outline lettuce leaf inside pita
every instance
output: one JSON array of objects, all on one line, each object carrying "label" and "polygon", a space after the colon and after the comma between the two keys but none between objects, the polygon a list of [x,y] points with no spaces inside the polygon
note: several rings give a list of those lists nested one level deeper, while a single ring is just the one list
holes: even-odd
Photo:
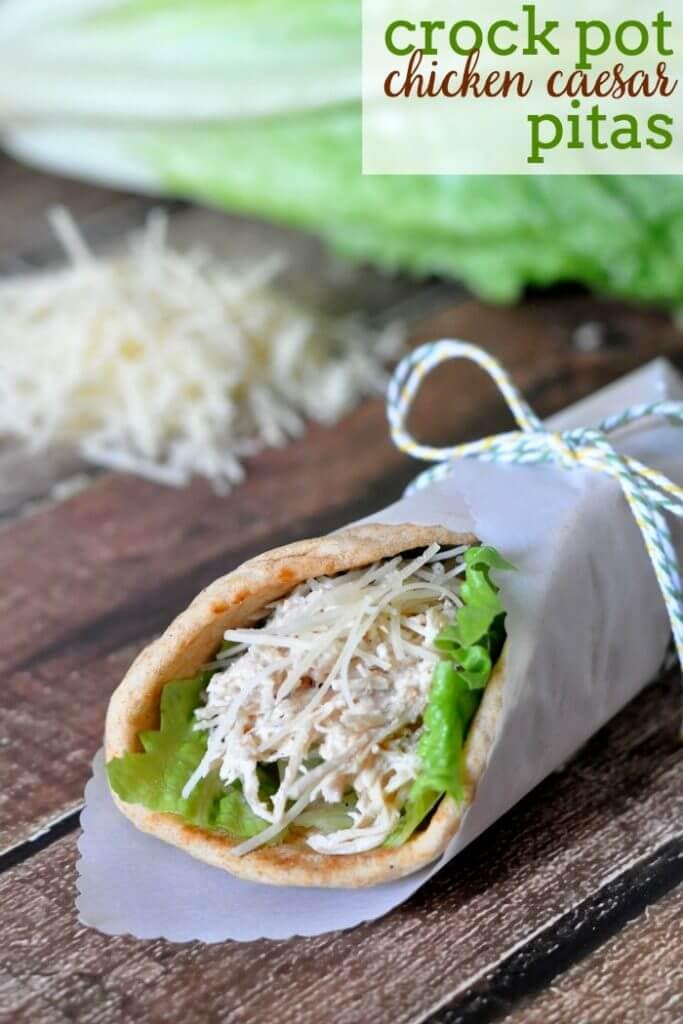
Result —
[{"label": "lettuce leaf inside pita", "polygon": [[[141,804],[151,810],[176,814],[189,824],[214,831],[225,831],[237,838],[249,838],[267,827],[269,823],[253,814],[237,783],[226,788],[215,770],[199,781],[186,799],[182,794],[183,787],[198,766],[206,750],[207,732],[194,730],[194,713],[201,700],[201,694],[210,677],[211,672],[201,671],[192,678],[169,682],[162,691],[159,729],[139,733],[143,752],[126,754],[109,762],[107,766],[108,777],[113,790],[123,801]],[[268,796],[269,782],[264,777],[262,786]]]},{"label": "lettuce leaf inside pita", "polygon": [[401,819],[385,842],[386,847],[400,846],[407,840],[446,793],[458,801],[464,797],[463,760],[466,735],[505,640],[505,611],[499,596],[499,589],[490,578],[490,570],[510,570],[514,568],[491,546],[474,546],[465,553],[466,575],[460,593],[464,604],[456,612],[454,622],[439,633],[434,644],[443,656],[435,669],[429,699],[424,715],[424,730],[418,745],[420,768],[403,809]]}]

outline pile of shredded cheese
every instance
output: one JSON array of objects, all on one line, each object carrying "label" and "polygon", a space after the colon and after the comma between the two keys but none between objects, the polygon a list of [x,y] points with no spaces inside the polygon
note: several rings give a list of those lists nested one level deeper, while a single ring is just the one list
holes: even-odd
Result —
[{"label": "pile of shredded cheese", "polygon": [[77,442],[87,460],[177,486],[202,473],[222,492],[243,478],[242,459],[267,446],[279,446],[303,432],[306,418],[332,424],[348,411],[361,396],[383,389],[383,365],[400,354],[401,332],[396,326],[370,335],[354,318],[332,322],[293,307],[271,287],[284,263],[276,257],[240,273],[221,264],[200,247],[181,253],[168,245],[166,216],[158,210],[150,216],[143,231],[131,237],[118,258],[96,259],[65,209],[53,210],[52,223],[71,263],[66,269],[4,279],[0,284],[0,435],[19,437],[35,451],[64,440]]},{"label": "pile of shredded cheese", "polygon": [[[438,652],[432,646],[437,633],[453,620],[459,599],[464,547],[442,550],[434,543],[416,558],[398,556],[365,569],[309,580],[270,607],[270,615],[261,627],[229,630],[224,637],[237,645],[224,653],[207,688],[206,703],[196,711],[197,728],[208,730],[206,755],[182,792],[188,797],[197,782],[216,767],[226,785],[239,781],[250,808],[270,824],[262,833],[236,847],[236,853],[245,853],[273,838],[312,804],[338,804],[352,790],[355,796],[350,825],[327,834],[312,831],[305,840],[316,851],[339,854],[363,851],[380,845],[397,823],[409,789],[419,769],[417,746]],[[258,764],[279,762],[280,785],[270,805],[259,798]]]}]

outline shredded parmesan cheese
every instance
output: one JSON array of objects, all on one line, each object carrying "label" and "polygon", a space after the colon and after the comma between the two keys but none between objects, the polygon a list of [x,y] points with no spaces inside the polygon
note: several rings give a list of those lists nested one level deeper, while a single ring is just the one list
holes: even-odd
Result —
[{"label": "shredded parmesan cheese", "polygon": [[[413,559],[399,556],[361,570],[309,580],[270,607],[270,614],[260,627],[228,630],[224,638],[238,645],[221,657],[207,688],[206,701],[196,712],[197,728],[208,731],[206,755],[182,792],[187,797],[199,780],[216,767],[226,785],[239,781],[250,808],[270,825],[263,832],[241,844],[234,852],[245,853],[275,837],[311,803],[338,804],[352,792],[351,826],[327,834],[311,831],[305,840],[317,851],[340,854],[362,851],[381,844],[397,822],[410,785],[418,770],[417,746],[437,655],[432,645],[436,635],[454,619],[463,566],[463,547],[443,551],[435,544]],[[278,762],[281,784],[271,801],[261,799],[258,764]]]},{"label": "shredded parmesan cheese", "polygon": [[77,441],[84,456],[93,463],[140,474],[168,485],[185,485],[194,473],[208,477],[220,492],[244,478],[242,459],[268,446],[280,446],[303,432],[306,419],[334,423],[364,395],[383,389],[383,365],[400,353],[401,339],[397,326],[370,335],[355,319],[327,322],[292,306],[271,287],[284,262],[276,257],[240,273],[221,264],[200,247],[181,253],[168,246],[166,216],[160,211],[151,214],[143,231],[130,237],[124,252],[114,259],[97,259],[64,209],[52,212],[52,223],[71,264],[65,269],[0,281],[0,320],[4,337],[0,349],[0,435],[19,437],[35,451],[61,440]]}]

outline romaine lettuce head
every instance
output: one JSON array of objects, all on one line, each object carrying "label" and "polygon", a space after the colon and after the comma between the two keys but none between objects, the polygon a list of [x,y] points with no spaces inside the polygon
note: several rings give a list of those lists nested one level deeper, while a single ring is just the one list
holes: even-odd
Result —
[{"label": "romaine lettuce head", "polygon": [[0,136],[7,148],[29,161],[91,180],[195,199],[234,211],[244,211],[317,232],[344,254],[394,269],[458,277],[485,298],[511,302],[529,285],[546,286],[562,280],[580,282],[602,292],[676,306],[683,304],[683,178],[660,176],[364,176],[361,172],[361,21],[359,0],[295,0],[291,2],[218,0],[7,0],[0,7],[0,96]]}]

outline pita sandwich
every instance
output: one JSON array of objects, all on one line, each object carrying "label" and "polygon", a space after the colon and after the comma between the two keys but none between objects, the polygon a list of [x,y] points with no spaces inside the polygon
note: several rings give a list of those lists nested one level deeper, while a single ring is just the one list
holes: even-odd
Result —
[{"label": "pita sandwich", "polygon": [[142,651],[111,698],[106,721],[106,757],[110,787],[117,806],[135,826],[205,862],[252,881],[295,886],[361,887],[379,884],[411,873],[439,858],[458,829],[486,763],[501,708],[503,677],[504,613],[490,572],[510,567],[494,549],[481,546],[475,537],[434,526],[371,524],[271,550],[247,562],[203,590],[156,641]]}]

